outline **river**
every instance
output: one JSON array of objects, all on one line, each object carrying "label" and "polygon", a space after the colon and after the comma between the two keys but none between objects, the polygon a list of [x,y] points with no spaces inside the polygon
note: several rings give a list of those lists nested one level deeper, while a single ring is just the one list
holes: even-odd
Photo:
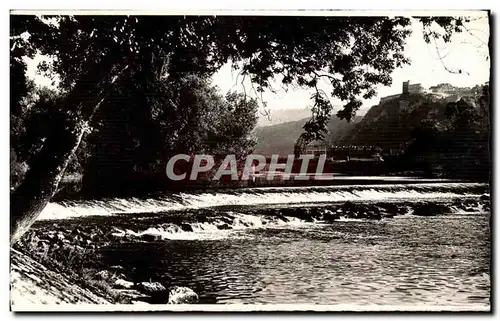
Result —
[{"label": "river", "polygon": [[406,184],[379,184],[303,187],[252,188],[232,191],[205,191],[141,198],[113,199],[51,203],[44,211],[38,225],[57,223],[71,228],[89,226],[106,230],[109,237],[103,247],[103,255],[106,265],[123,265],[129,278],[135,281],[154,280],[171,285],[188,286],[200,295],[200,303],[235,304],[315,304],[337,306],[400,306],[430,308],[448,307],[452,309],[488,309],[490,304],[490,209],[482,201],[488,192],[487,184],[455,182],[411,182]]}]

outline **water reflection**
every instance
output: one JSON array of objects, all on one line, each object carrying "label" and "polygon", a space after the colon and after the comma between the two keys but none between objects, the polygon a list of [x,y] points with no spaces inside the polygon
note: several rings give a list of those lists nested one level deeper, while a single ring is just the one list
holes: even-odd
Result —
[{"label": "water reflection", "polygon": [[489,214],[469,215],[447,215],[429,218],[406,216],[396,219],[377,221],[341,221],[328,225],[314,225],[284,229],[261,229],[240,231],[241,237],[214,240],[170,241],[122,244],[107,253],[108,264],[123,264],[137,281],[152,279],[172,285],[188,286],[200,294],[201,303],[295,303],[338,304],[374,304],[395,305],[421,303],[444,305],[489,305],[490,289],[489,271],[490,247]]}]

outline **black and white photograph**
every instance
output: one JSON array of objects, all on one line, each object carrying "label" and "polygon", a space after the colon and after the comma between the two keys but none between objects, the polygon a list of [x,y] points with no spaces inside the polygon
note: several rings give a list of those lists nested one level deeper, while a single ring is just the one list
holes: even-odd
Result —
[{"label": "black and white photograph", "polygon": [[189,10],[183,11],[43,10],[10,10],[9,15],[10,204],[9,223],[10,310],[15,312],[104,311],[397,311],[411,312],[440,311],[492,312],[492,207],[490,197],[492,174],[491,37],[493,16],[489,10],[449,10]]}]

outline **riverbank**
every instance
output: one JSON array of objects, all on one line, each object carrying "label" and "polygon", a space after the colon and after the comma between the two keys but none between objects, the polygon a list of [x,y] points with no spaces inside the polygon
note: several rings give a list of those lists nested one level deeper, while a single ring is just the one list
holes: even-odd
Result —
[{"label": "riverbank", "polygon": [[149,305],[149,303],[166,304],[190,304],[197,303],[199,297],[191,289],[184,287],[172,287],[168,288],[158,282],[144,282],[136,283],[128,281],[126,276],[120,272],[124,268],[117,266],[113,266],[102,269],[97,268],[100,264],[94,265],[96,258],[92,261],[92,253],[78,245],[69,245],[68,242],[63,242],[66,246],[60,247],[56,245],[45,247],[45,251],[41,253],[38,245],[47,243],[39,239],[39,244],[34,244],[32,235],[29,243],[15,246],[19,249],[10,248],[10,305],[12,311],[35,311],[44,310],[43,306],[64,305]]},{"label": "riverbank", "polygon": [[11,260],[10,287],[10,299],[11,309],[14,311],[29,309],[29,306],[34,306],[44,304],[110,304],[110,301],[86,288],[80,286],[71,281],[69,276],[52,271],[44,265],[15,249],[11,249],[10,256]]},{"label": "riverbank", "polygon": [[[62,306],[67,305],[72,306],[93,305],[149,305],[145,300],[162,297],[164,301],[155,302],[161,304],[190,304],[197,303],[199,297],[191,289],[183,287],[172,287],[168,289],[158,282],[144,282],[137,284],[122,279],[123,275],[112,273],[107,270],[97,271],[88,267],[85,274],[79,274],[76,265],[65,267],[66,272],[61,271],[60,262],[49,260],[44,260],[46,264],[42,264],[29,256],[15,249],[11,249],[10,254],[11,261],[10,282],[10,302],[11,310],[16,312],[45,310],[44,306]],[[148,308],[136,308],[136,310],[148,310]],[[82,255],[82,253],[75,252],[75,255]],[[109,310],[106,308],[101,311]]]}]

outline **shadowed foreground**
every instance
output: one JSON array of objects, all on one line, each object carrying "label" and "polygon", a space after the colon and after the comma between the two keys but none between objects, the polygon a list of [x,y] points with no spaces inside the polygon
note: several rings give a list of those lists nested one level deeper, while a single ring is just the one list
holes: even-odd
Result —
[{"label": "shadowed foreground", "polygon": [[11,249],[11,290],[10,297],[12,310],[24,309],[28,305],[51,304],[106,304],[110,303],[102,297],[95,294],[69,281],[68,277],[63,274],[54,272],[15,249]]}]

